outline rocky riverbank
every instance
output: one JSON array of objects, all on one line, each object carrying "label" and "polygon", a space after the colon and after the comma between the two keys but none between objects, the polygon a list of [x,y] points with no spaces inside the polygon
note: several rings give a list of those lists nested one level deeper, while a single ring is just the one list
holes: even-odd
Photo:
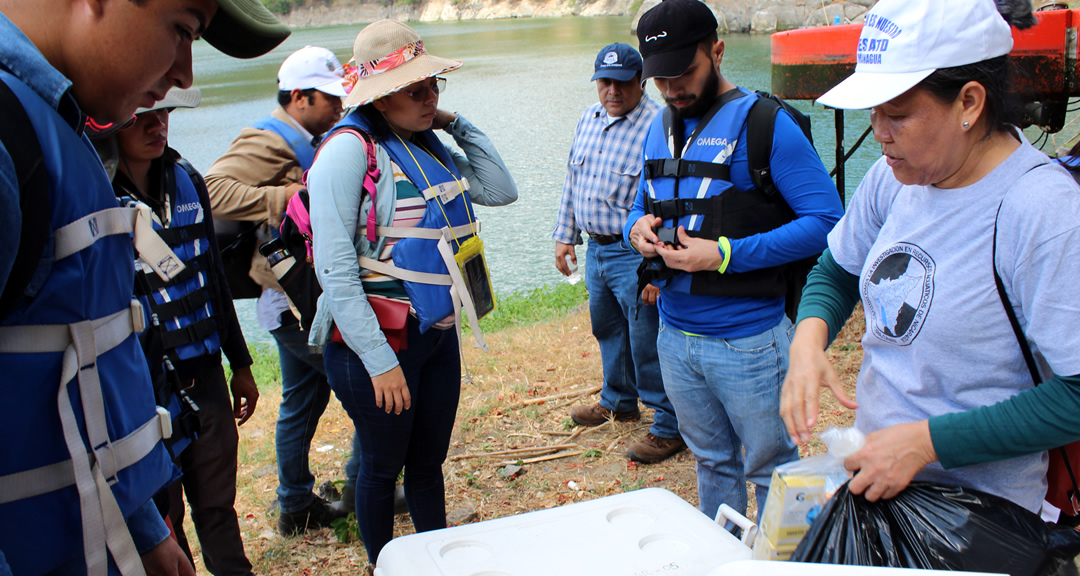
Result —
[{"label": "rocky riverbank", "polygon": [[[634,16],[633,23],[634,28],[640,15],[660,1],[658,0],[400,0],[388,5],[382,2],[363,2],[359,0],[312,0],[283,17],[284,22],[295,28],[364,23],[383,18],[391,18],[412,22],[422,22],[542,17],[585,16]],[[708,4],[716,14],[721,33],[768,33],[796,28],[829,24],[859,22],[875,0],[708,0]]]}]

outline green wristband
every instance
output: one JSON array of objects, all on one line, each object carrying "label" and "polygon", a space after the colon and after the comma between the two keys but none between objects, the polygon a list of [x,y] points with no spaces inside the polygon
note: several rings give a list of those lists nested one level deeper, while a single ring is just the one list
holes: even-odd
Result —
[{"label": "green wristband", "polygon": [[718,240],[718,248],[723,260],[718,270],[719,273],[724,274],[729,266],[731,251],[731,245],[729,239],[722,235]]}]

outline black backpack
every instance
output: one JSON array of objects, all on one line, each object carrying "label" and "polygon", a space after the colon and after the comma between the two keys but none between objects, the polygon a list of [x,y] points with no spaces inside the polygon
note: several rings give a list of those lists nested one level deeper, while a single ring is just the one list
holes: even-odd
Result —
[{"label": "black backpack", "polygon": [[[752,181],[757,188],[763,191],[770,200],[786,203],[778,192],[771,176],[770,160],[776,116],[781,109],[787,111],[794,119],[812,146],[814,145],[810,117],[775,95],[762,91],[757,91],[758,101],[752,106],[747,119],[747,146],[748,160]],[[798,308],[807,276],[820,257],[820,253],[805,259],[789,263],[786,272],[787,288],[785,298],[785,313],[792,322],[796,321]],[[768,134],[767,138],[756,137]]]}]

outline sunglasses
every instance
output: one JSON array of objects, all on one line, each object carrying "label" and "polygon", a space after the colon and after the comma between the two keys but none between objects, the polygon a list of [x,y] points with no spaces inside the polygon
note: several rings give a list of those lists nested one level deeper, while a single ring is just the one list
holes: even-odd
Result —
[{"label": "sunglasses", "polygon": [[445,91],[446,83],[446,79],[442,77],[435,77],[435,84],[427,86],[422,86],[413,90],[403,90],[402,92],[415,102],[422,102],[427,96],[427,91],[430,90],[436,97]]}]

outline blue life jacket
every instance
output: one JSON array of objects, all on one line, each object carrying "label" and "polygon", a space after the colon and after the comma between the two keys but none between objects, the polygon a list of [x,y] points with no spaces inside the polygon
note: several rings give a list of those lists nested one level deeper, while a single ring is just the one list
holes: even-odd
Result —
[{"label": "blue life jacket", "polygon": [[[795,214],[777,193],[772,199],[759,189],[740,190],[732,184],[730,174],[731,160],[751,109],[758,100],[758,95],[735,89],[720,97],[716,105],[702,117],[694,132],[684,139],[680,122],[672,117],[670,109],[659,115],[650,127],[645,146],[642,177],[646,180],[645,212],[665,219],[662,226],[669,229],[684,226],[689,236],[716,240],[723,236],[733,240],[772,230],[795,219]],[[717,271],[678,272],[666,268],[651,279],[668,280],[665,289],[692,294],[733,297],[782,298],[787,291],[786,265],[738,273],[721,274]],[[668,141],[688,144],[677,160],[668,145]],[[772,138],[771,133],[757,136]],[[647,261],[641,270],[649,270]],[[669,130],[675,133],[669,141]]]},{"label": "blue life jacket", "polygon": [[273,132],[283,139],[294,153],[302,169],[306,171],[310,168],[314,160],[316,150],[308,138],[301,134],[295,127],[272,116],[269,115],[254,123],[252,127]]},{"label": "blue life jacket", "polygon": [[185,380],[198,375],[183,373],[183,361],[218,353],[221,345],[219,331],[214,316],[216,277],[211,273],[213,259],[209,253],[210,245],[206,232],[204,208],[189,174],[178,162],[164,167],[172,173],[165,176],[169,193],[170,221],[167,227],[155,218],[152,226],[188,268],[184,272],[168,281],[162,281],[148,266],[142,270],[143,278],[138,282],[149,289],[141,296],[146,298],[147,327],[159,327],[165,352],[175,356],[174,362]]},{"label": "blue life jacket", "polygon": [[48,182],[51,232],[33,280],[12,312],[0,322],[0,406],[4,407],[0,423],[0,460],[0,546],[14,574],[46,573],[109,548],[114,556],[132,543],[123,520],[178,475],[160,439],[167,424],[157,409],[145,361],[135,333],[142,326],[142,312],[132,302],[133,263],[131,253],[132,212],[119,208],[107,175],[90,142],[21,80],[2,70],[0,80],[7,84],[25,109],[41,145]]},{"label": "blue life jacket", "polygon": [[[436,230],[457,228],[456,240],[448,241],[453,253],[457,253],[459,246],[475,234],[475,213],[467,193],[468,183],[461,175],[449,152],[431,129],[414,134],[414,139],[420,140],[422,147],[410,141],[404,142],[394,135],[378,142],[394,162],[420,190],[426,201],[425,213],[416,227]],[[456,313],[458,308],[450,286],[403,279],[405,288],[423,333],[442,320]],[[392,246],[391,256],[395,267],[408,271],[446,276],[450,273],[446,260],[439,252],[439,239],[404,237]],[[372,133],[368,119],[357,109],[345,117],[332,131],[350,128]],[[357,233],[364,233],[363,222]],[[393,276],[393,271],[382,271]]]}]

